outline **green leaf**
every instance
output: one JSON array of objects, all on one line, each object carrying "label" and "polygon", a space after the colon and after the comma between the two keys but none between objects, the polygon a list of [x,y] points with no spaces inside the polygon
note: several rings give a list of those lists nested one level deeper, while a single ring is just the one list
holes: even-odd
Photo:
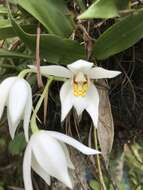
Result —
[{"label": "green leaf", "polygon": [[58,35],[64,37],[71,35],[71,34],[73,30],[73,24],[69,16],[69,12],[68,11],[64,0],[42,0],[38,1],[34,0],[18,0],[18,4],[22,7],[39,21],[49,32],[49,33]]},{"label": "green leaf", "polygon": [[9,3],[17,5],[18,4],[18,0],[9,0]]},{"label": "green leaf", "polygon": [[120,190],[126,190],[126,186],[123,182],[119,184],[121,185],[119,186]]},{"label": "green leaf", "polygon": [[12,51],[9,51],[4,49],[0,49],[0,57],[11,57],[20,58],[29,59],[33,59],[34,57],[30,55],[27,55],[20,53]]},{"label": "green leaf", "polygon": [[0,185],[0,190],[4,190],[5,189],[1,186]]},{"label": "green leaf", "polygon": [[21,133],[22,134],[17,134],[19,135],[15,136],[14,140],[10,141],[8,148],[9,152],[13,155],[19,155],[24,149],[26,145],[26,143],[24,135]]},{"label": "green leaf", "polygon": [[[62,38],[55,35],[49,34],[42,34],[40,40],[40,51],[42,58],[47,58],[48,60],[48,62],[54,63],[58,63],[65,64],[70,63],[78,59],[84,59],[85,57],[84,51],[84,47],[79,44],[78,42],[68,39],[62,39]],[[32,51],[34,53],[35,53],[36,43],[36,35],[32,35],[25,32],[18,25],[14,20],[14,19],[11,18],[11,21],[14,29],[17,34],[23,41]]]},{"label": "green leaf", "polygon": [[129,6],[130,0],[122,0],[124,1],[119,0],[115,0],[118,10],[123,10],[128,8]]},{"label": "green leaf", "polygon": [[99,183],[95,180],[91,180],[89,184],[90,184],[90,187],[94,190],[100,189]]},{"label": "green leaf", "polygon": [[4,15],[2,14],[8,14],[8,12],[7,8],[2,5],[0,5],[0,14]]},{"label": "green leaf", "polygon": [[89,8],[78,17],[80,19],[86,19],[101,18],[110,18],[118,16],[118,12],[115,0],[98,0],[92,4]]},{"label": "green leaf", "polygon": [[[10,25],[12,24],[8,24],[8,21],[6,25],[6,21],[4,24],[3,21],[0,21],[0,40],[3,40],[9,38],[15,37],[17,36],[12,26]],[[31,33],[35,33],[36,29],[36,26],[34,25],[22,25],[21,27],[26,31]]]},{"label": "green leaf", "polygon": [[134,45],[137,42],[143,37],[143,10],[142,10],[134,12],[132,15],[126,17],[112,26],[108,29],[99,37],[95,43],[93,50],[93,53],[99,61],[100,60],[105,59],[113,55],[123,51]]},{"label": "green leaf", "polygon": [[1,19],[0,22],[0,28],[4,28],[11,25],[9,21],[10,20],[5,19]]}]

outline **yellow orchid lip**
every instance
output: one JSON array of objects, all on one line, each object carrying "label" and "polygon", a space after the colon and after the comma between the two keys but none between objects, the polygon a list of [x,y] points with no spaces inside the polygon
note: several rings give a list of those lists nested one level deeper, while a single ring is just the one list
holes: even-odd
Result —
[{"label": "yellow orchid lip", "polygon": [[80,96],[84,97],[86,94],[88,90],[89,85],[88,84],[88,79],[86,75],[84,73],[80,72],[76,74],[73,79],[73,92],[74,96]]},{"label": "yellow orchid lip", "polygon": [[86,82],[78,82],[78,83],[74,81],[73,86],[73,90],[74,96],[83,96],[81,97],[85,96],[88,90],[88,83]]}]

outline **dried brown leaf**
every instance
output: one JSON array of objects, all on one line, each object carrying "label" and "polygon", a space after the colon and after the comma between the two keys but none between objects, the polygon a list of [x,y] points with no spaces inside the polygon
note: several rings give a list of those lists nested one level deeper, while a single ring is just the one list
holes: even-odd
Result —
[{"label": "dried brown leaf", "polygon": [[[113,143],[114,135],[114,128],[113,119],[112,115],[110,102],[109,100],[108,91],[105,87],[107,86],[105,81],[103,80],[100,82],[101,88],[98,89],[100,98],[99,109],[99,119],[97,132],[98,134],[98,138],[100,146],[104,160],[105,160],[106,166],[108,166],[109,157],[110,151],[111,153]],[[104,88],[101,86],[105,86]]]}]

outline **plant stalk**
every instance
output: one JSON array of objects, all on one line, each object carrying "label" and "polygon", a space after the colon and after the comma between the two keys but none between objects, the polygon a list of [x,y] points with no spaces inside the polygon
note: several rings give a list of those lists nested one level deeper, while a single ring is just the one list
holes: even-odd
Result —
[{"label": "plant stalk", "polygon": [[47,81],[47,83],[42,94],[41,95],[33,112],[33,114],[31,118],[31,122],[29,123],[31,123],[31,127],[32,133],[34,133],[38,131],[39,130],[37,124],[36,120],[37,114],[45,97],[47,94],[48,96],[48,93],[49,87],[53,80],[52,76],[51,79],[50,77]]},{"label": "plant stalk", "polygon": [[[101,186],[101,190],[107,190],[106,187],[103,176],[101,167],[100,158],[100,157],[97,153],[96,159],[97,157],[97,166],[98,168],[99,178]],[[94,134],[95,148],[98,149],[97,133],[95,127],[94,129]]]}]

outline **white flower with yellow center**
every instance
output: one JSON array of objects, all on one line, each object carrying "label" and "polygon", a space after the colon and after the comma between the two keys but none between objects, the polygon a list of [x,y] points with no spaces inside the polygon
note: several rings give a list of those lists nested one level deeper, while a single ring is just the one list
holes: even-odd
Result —
[{"label": "white flower with yellow center", "polygon": [[[61,88],[60,92],[61,108],[62,106],[61,116],[61,120],[63,121],[73,106],[76,110],[78,115],[82,114],[83,110],[86,110],[90,115],[93,121],[95,127],[97,127],[98,117],[98,113],[99,97],[97,89],[93,83],[93,80],[96,79],[112,78],[115,77],[121,73],[122,72],[116,71],[112,71],[99,67],[93,67],[93,63],[83,60],[79,60],[75,62],[66,66],[68,67],[66,68],[62,66],[55,65],[47,66],[42,66],[40,67],[42,75],[47,77],[50,75],[58,77],[63,77],[68,79],[70,79],[65,82]],[[28,67],[35,69],[33,70],[37,71],[36,70],[33,65]]]},{"label": "white flower with yellow center", "polygon": [[25,137],[27,141],[28,139],[28,130],[31,112],[32,110],[32,95],[31,88],[27,81],[21,78],[17,77],[10,77],[6,79],[0,84],[0,120],[2,116],[4,111],[4,107],[7,106],[7,113],[9,129],[12,139],[14,138],[15,132],[21,120],[25,121],[24,122],[24,127]]},{"label": "white flower with yellow center", "polygon": [[84,154],[88,155],[92,155],[99,154],[100,152],[90,148],[86,146],[74,139],[64,134],[52,131],[46,131],[42,130],[37,132],[32,135],[26,149],[24,157],[23,166],[23,174],[25,190],[33,190],[31,178],[31,167],[49,186],[51,183],[50,177],[54,177],[61,181],[62,182],[70,188],[74,187],[73,186],[71,178],[69,174],[68,168],[73,169],[74,169],[74,167],[70,159],[69,153],[66,144],[73,146],[75,148],[80,151]]}]

